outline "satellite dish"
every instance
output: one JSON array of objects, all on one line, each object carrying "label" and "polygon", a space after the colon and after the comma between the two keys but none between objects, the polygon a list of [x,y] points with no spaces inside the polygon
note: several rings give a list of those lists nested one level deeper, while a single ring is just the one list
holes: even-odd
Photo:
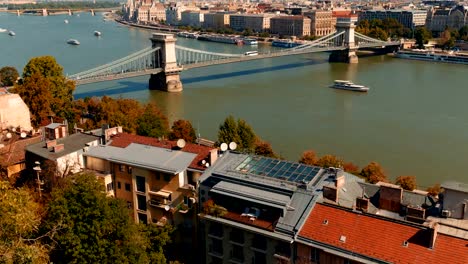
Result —
[{"label": "satellite dish", "polygon": [[207,163],[205,162],[207,161],[203,160],[201,161],[202,165],[205,165]]},{"label": "satellite dish", "polygon": [[116,135],[117,133],[117,131],[115,129],[113,132],[112,130],[112,135]]},{"label": "satellite dish", "polygon": [[186,143],[184,139],[178,139],[177,142],[177,146],[182,149],[183,148],[185,147]]},{"label": "satellite dish", "polygon": [[222,143],[220,146],[221,151],[226,151],[228,149],[228,145],[226,143]]},{"label": "satellite dish", "polygon": [[237,148],[237,144],[234,142],[230,142],[229,145],[229,149],[231,150],[235,150]]},{"label": "satellite dish", "polygon": [[211,165],[208,163],[206,163],[205,166],[207,168]]},{"label": "satellite dish", "polygon": [[12,134],[11,133],[7,133],[6,136],[7,139],[11,139],[12,138]]},{"label": "satellite dish", "polygon": [[167,211],[171,210],[170,209],[170,206],[168,205],[167,205],[163,208]]},{"label": "satellite dish", "polygon": [[25,132],[21,132],[20,136],[22,137],[20,138],[26,138],[27,134]]}]

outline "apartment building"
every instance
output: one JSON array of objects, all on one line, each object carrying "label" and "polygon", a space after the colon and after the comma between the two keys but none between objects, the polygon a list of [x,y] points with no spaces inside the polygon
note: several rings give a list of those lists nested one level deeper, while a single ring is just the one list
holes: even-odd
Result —
[{"label": "apartment building", "polygon": [[265,32],[269,31],[270,27],[270,19],[275,15],[271,14],[231,14],[229,18],[229,24],[231,28],[237,31],[242,31],[246,29],[249,29],[255,32]]},{"label": "apartment building", "polygon": [[423,10],[364,10],[358,13],[358,21],[365,20],[379,19],[381,20],[389,18],[395,19],[405,27],[411,29],[420,26],[424,26],[426,23],[427,11]]},{"label": "apartment building", "polygon": [[188,26],[200,27],[203,25],[204,21],[204,17],[205,11],[185,11],[181,13],[181,25]]},{"label": "apartment building", "polygon": [[311,19],[307,17],[303,16],[277,16],[271,18],[270,23],[270,33],[275,34],[286,36],[296,36],[300,37],[305,36],[309,36],[311,32]]},{"label": "apartment building", "polygon": [[286,161],[232,152],[227,152],[221,157],[214,166],[210,168],[201,176],[199,189],[200,209],[200,241],[205,244],[205,258],[199,263],[292,263],[294,259],[294,238],[317,197],[314,189],[323,177],[327,177],[325,170],[317,167]]},{"label": "apartment building", "polygon": [[439,224],[433,223],[427,226],[419,225],[378,215],[365,213],[360,211],[341,207],[334,205],[317,203],[302,227],[297,237],[297,254],[296,263],[453,263],[466,263],[468,259],[468,251],[466,247],[468,240],[468,231],[460,230],[458,236],[441,233],[439,229]]},{"label": "apartment building", "polygon": [[320,10],[314,10],[310,12],[306,12],[303,14],[311,19],[311,28],[310,26],[311,35],[318,36],[324,36],[329,34],[335,31],[336,19],[333,15],[332,11]]},{"label": "apartment building", "polygon": [[203,27],[206,29],[211,29],[215,30],[227,27],[229,26],[230,18],[230,14],[228,13],[223,12],[220,12],[216,13],[206,13],[204,16],[204,22]]},{"label": "apartment building", "polygon": [[160,140],[153,138],[139,136],[123,133],[112,136],[109,144],[88,149],[84,154],[86,158],[86,169],[112,174],[115,197],[126,200],[136,222],[160,224],[169,223],[173,225],[183,224],[186,219],[184,215],[197,201],[195,193],[198,179],[204,169],[217,160],[217,149],[189,143],[179,145],[174,141]]}]

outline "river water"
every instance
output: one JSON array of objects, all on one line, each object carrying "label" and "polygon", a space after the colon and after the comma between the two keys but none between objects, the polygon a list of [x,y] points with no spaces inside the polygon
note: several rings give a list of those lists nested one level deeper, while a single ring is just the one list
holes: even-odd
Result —
[{"label": "river water", "polygon": [[[81,86],[75,92],[75,98],[107,95],[115,97],[133,98],[143,102],[155,101],[172,121],[179,118],[190,119],[203,138],[215,139],[219,124],[230,114],[248,121],[259,136],[270,142],[275,150],[284,157],[296,161],[304,150],[313,149],[320,155],[333,154],[362,166],[372,161],[378,161],[392,179],[400,175],[415,175],[419,185],[423,187],[448,180],[468,181],[464,165],[468,164],[468,65],[440,64],[391,58],[387,56],[361,57],[357,65],[327,63],[327,54],[319,53],[305,55],[262,60],[195,69],[183,72],[181,76],[184,87],[183,93],[175,94],[147,90],[149,76]],[[0,32],[0,67],[10,65],[21,70],[31,57],[52,54],[64,68],[64,73],[71,74],[107,63],[149,46],[150,31],[125,27],[111,21],[104,21],[101,13],[93,17],[88,13],[72,16],[62,15],[45,17],[33,16],[22,16],[0,13],[0,27],[15,31],[15,38]],[[229,53],[241,53],[256,48],[206,42],[180,38],[177,45],[213,51]],[[349,79],[357,83],[369,86],[370,90],[366,95],[327,88],[335,79]],[[70,38],[78,39],[82,45],[72,46],[65,43]],[[98,38],[93,35],[94,30],[102,31],[102,36]],[[260,45],[257,50],[270,48]]]}]

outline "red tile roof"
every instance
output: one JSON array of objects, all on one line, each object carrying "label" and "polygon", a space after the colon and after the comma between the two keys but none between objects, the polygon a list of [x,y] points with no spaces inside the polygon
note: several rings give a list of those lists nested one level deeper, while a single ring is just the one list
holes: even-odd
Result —
[{"label": "red tile roof", "polygon": [[[299,236],[359,254],[394,263],[449,263],[453,264],[458,263],[468,263],[468,240],[453,237],[439,233],[436,238],[435,248],[429,249],[430,231],[411,225],[387,220],[321,204],[316,204],[300,232]],[[339,241],[341,236],[346,236],[345,243]],[[405,240],[410,244],[406,247],[402,245]],[[324,220],[328,220],[327,225],[323,224]]]},{"label": "red tile roof", "polygon": [[40,142],[41,140],[41,136],[37,136],[29,138],[21,139],[18,135],[14,134],[13,135],[12,139],[8,140],[12,142],[2,143],[2,144],[6,145],[2,148],[0,148],[0,166],[8,166],[22,162],[25,160],[25,147],[28,145]]},{"label": "red tile roof", "polygon": [[353,11],[349,10],[340,10],[338,11],[332,11],[332,16],[335,17],[357,17],[357,14],[353,13]]},{"label": "red tile roof", "polygon": [[[112,137],[111,146],[117,147],[124,148],[133,143],[141,144],[146,145],[163,148],[172,149],[177,148],[177,141],[164,140],[160,140],[156,138],[142,136],[129,134],[125,133],[121,133]],[[191,143],[186,143],[186,144],[182,151],[192,153],[198,154],[189,166],[189,168],[200,170],[205,170],[206,168],[200,164],[202,160],[209,160],[209,156],[210,152],[213,148],[208,147]]]}]

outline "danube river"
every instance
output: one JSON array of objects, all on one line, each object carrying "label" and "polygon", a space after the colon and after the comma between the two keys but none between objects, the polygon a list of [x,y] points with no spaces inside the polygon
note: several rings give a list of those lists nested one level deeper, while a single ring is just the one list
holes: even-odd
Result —
[{"label": "danube river", "polygon": [[[357,65],[327,63],[327,54],[308,55],[270,59],[189,70],[182,73],[183,91],[179,95],[147,90],[148,77],[144,77],[80,86],[75,93],[76,98],[107,95],[115,97],[133,98],[143,102],[155,101],[172,120],[181,118],[190,119],[203,138],[215,139],[219,124],[230,114],[248,121],[260,137],[272,143],[273,148],[286,159],[297,160],[304,150],[313,149],[321,155],[330,153],[362,166],[372,161],[378,161],[392,179],[400,175],[416,175],[420,186],[426,186],[447,180],[456,180],[468,182],[468,173],[464,167],[468,162],[468,65],[440,64],[399,59],[383,56],[360,58]],[[53,55],[64,68],[64,73],[71,74],[109,62],[149,46],[150,31],[125,27],[111,21],[104,21],[101,13],[93,17],[88,13],[70,17],[65,15],[44,17],[30,16],[19,16],[0,13],[0,27],[16,32],[15,38],[0,32],[0,66],[11,65],[21,70],[31,57],[43,55]],[[254,48],[184,39],[178,39],[178,45],[228,53],[241,53]],[[347,79],[370,87],[368,94],[360,94],[327,88],[335,79]],[[78,39],[82,45],[72,46],[65,43],[70,38]],[[102,36],[98,38],[93,35],[94,30],[102,31]],[[258,50],[270,48],[259,45]]]}]

